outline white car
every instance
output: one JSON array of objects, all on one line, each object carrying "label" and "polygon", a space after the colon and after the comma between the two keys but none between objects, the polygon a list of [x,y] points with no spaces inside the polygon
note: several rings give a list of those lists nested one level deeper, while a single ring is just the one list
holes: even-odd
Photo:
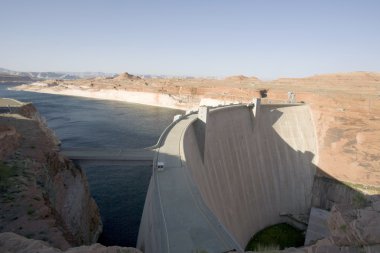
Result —
[{"label": "white car", "polygon": [[159,171],[163,171],[164,169],[164,163],[162,162],[157,162],[157,170]]}]

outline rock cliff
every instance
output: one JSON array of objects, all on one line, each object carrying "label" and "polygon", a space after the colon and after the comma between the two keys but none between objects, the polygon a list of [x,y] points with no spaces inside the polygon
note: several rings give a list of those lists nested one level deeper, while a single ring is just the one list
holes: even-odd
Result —
[{"label": "rock cliff", "polygon": [[61,156],[58,152],[58,140],[51,130],[47,128],[40,115],[32,104],[20,104],[4,99],[0,99],[0,108],[5,108],[9,111],[3,110],[0,114],[0,203],[0,232],[13,232],[34,239],[40,239],[59,249],[66,249],[72,246],[95,243],[102,230],[102,224],[97,206],[90,194],[87,180],[84,173],[69,160]]}]

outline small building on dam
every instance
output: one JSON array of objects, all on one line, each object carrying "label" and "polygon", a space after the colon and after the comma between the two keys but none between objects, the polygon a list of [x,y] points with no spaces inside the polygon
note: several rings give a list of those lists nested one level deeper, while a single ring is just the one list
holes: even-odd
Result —
[{"label": "small building on dam", "polygon": [[[309,216],[312,206],[321,207],[328,205],[317,191],[313,190],[313,186],[323,187],[321,183],[316,181],[318,153],[316,133],[310,108],[307,104],[261,104],[259,99],[250,105],[235,105],[213,108],[201,107],[197,113],[190,113],[174,121],[161,136],[155,156],[153,172],[146,199],[139,232],[137,247],[147,253],[156,252],[226,252],[233,251],[242,252],[253,235],[264,228],[281,222],[300,223],[295,217]],[[156,169],[159,162],[160,170]]]}]

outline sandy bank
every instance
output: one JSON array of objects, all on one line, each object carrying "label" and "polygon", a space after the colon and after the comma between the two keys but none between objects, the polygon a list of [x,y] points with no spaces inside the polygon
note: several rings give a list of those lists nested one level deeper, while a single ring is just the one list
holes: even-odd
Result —
[{"label": "sandy bank", "polygon": [[83,97],[95,99],[109,100],[116,101],[120,101],[139,104],[162,107],[174,109],[187,110],[196,107],[198,103],[186,103],[168,94],[161,93],[145,92],[140,92],[123,90],[109,89],[93,89],[89,88],[67,87],[57,86],[53,87],[45,86],[41,85],[41,83],[36,83],[34,84],[17,86],[9,89],[13,90],[17,90],[50,94],[54,94],[61,95]]},{"label": "sandy bank", "polygon": [[134,91],[108,88],[102,89],[85,86],[65,85],[36,82],[31,84],[26,84],[10,88],[10,90],[16,90],[59,95],[83,97],[95,99],[118,101],[140,104],[144,105],[155,106],[173,109],[186,110],[197,110],[199,106],[203,105],[212,106],[225,105],[233,103],[238,103],[243,101],[236,101],[228,99],[220,99],[194,95],[190,97],[187,95],[182,96],[180,95],[174,95],[166,93],[141,91]]}]

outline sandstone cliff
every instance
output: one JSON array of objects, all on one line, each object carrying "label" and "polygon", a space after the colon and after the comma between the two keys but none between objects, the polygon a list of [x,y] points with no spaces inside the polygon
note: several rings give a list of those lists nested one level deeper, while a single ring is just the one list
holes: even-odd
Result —
[{"label": "sandstone cliff", "polygon": [[48,128],[32,104],[18,104],[1,98],[0,107],[9,109],[0,114],[0,203],[0,232],[13,232],[30,238],[43,240],[52,246],[62,249],[66,249],[73,245],[90,244],[96,242],[102,229],[99,212],[96,204],[90,194],[87,180],[84,173],[69,160],[59,155],[57,146],[58,140]]}]

